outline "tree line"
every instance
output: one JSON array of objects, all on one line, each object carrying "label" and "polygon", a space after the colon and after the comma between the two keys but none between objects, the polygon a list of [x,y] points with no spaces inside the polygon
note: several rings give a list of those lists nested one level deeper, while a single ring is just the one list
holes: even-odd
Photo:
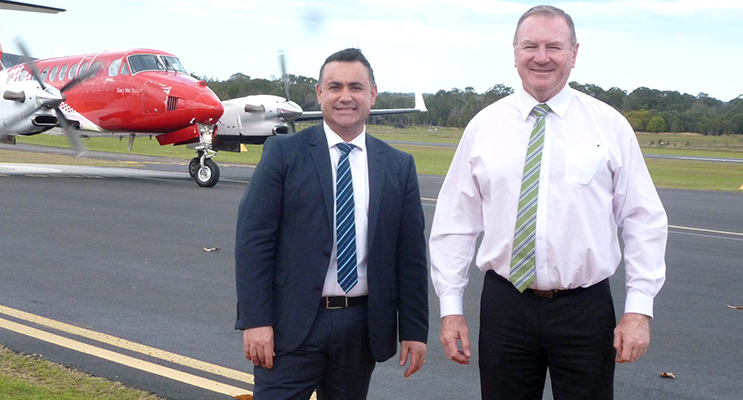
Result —
[{"label": "tree line", "polygon": [[[707,135],[743,134],[743,94],[727,102],[716,99],[705,93],[700,93],[696,96],[676,91],[664,91],[641,87],[630,92],[614,87],[605,90],[597,85],[569,82],[571,87],[607,103],[623,114],[628,120],[635,131],[648,132],[692,132]],[[433,94],[423,94],[428,113],[392,115],[371,118],[370,123],[404,127],[420,125],[452,127],[464,127],[475,114],[490,104],[515,92],[512,88],[499,83],[482,93],[477,93],[473,88],[441,90]],[[259,94],[285,95],[281,78],[261,79],[237,73],[225,81],[207,79],[208,86],[223,100]],[[289,74],[290,98],[306,110],[319,110],[315,92],[316,79]],[[409,93],[379,92],[375,108],[408,108],[413,106],[413,95]]]}]

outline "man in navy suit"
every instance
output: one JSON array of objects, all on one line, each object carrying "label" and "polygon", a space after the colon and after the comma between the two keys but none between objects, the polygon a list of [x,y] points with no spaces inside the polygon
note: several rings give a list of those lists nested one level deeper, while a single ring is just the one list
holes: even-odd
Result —
[{"label": "man in navy suit", "polygon": [[[319,399],[349,400],[366,398],[375,363],[387,360],[397,353],[398,339],[401,343],[400,366],[410,363],[403,375],[408,377],[420,369],[425,360],[428,329],[427,268],[424,222],[414,158],[365,133],[365,122],[376,99],[377,89],[370,64],[358,49],[346,49],[331,55],[322,66],[316,90],[325,122],[292,135],[271,137],[265,143],[262,158],[253,175],[239,208],[236,241],[236,275],[238,306],[236,329],[244,330],[245,357],[254,363],[255,385],[254,398],[258,400],[308,399],[316,389]],[[355,253],[350,280],[345,257],[338,257],[337,235],[336,210],[336,175],[346,176],[349,166],[339,175],[336,170],[345,157],[350,166],[353,206]]]}]

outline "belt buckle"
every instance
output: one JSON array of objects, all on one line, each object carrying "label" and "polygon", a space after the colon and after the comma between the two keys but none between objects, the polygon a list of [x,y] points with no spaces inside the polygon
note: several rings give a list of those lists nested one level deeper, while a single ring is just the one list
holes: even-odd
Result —
[{"label": "belt buckle", "polygon": [[347,308],[348,306],[348,297],[344,297],[344,303],[343,305],[335,306],[331,306],[331,297],[329,296],[327,297],[326,298],[326,306],[325,308],[330,310],[337,309]]}]

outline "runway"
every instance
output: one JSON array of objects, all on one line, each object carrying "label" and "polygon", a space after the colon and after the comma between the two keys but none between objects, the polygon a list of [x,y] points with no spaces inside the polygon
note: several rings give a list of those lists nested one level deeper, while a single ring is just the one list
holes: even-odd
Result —
[{"label": "runway", "polygon": [[[0,344],[115,380],[174,399],[229,399],[227,388],[250,391],[252,367],[243,357],[241,333],[232,329],[235,317],[234,268],[234,232],[237,207],[253,169],[220,164],[223,180],[212,189],[197,188],[185,171],[185,164],[151,162],[144,169],[16,165],[0,164]],[[656,299],[650,352],[637,363],[617,366],[615,397],[619,399],[743,399],[743,337],[743,311],[726,307],[743,305],[743,194],[663,189],[659,191],[671,223],[667,253],[668,281]],[[427,363],[421,372],[406,380],[396,358],[378,365],[373,378],[369,400],[418,399],[480,398],[476,354],[470,366],[459,366],[445,359],[439,340],[438,299],[430,289],[431,328]],[[473,269],[465,300],[465,311],[475,348],[482,273]],[[427,228],[431,221],[442,177],[422,175],[420,179]],[[113,353],[116,361],[32,337],[33,330]],[[611,278],[618,311],[623,307],[623,273]],[[660,372],[674,372],[676,379],[660,378]],[[160,375],[150,369],[167,369]],[[129,365],[120,361],[134,359]]]}]

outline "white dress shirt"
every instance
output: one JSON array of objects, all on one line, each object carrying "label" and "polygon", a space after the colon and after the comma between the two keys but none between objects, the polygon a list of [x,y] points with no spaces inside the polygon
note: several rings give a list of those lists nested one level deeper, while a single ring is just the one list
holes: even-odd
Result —
[{"label": "white dress shirt", "polygon": [[[324,284],[322,296],[347,296],[352,297],[368,295],[367,276],[367,241],[369,200],[368,179],[368,167],[366,143],[366,132],[365,127],[363,132],[349,143],[355,146],[349,154],[349,159],[353,183],[355,211],[356,246],[358,283],[346,294],[337,281],[337,244],[335,224],[335,205],[333,217],[334,224],[333,247],[330,259],[330,263]],[[324,122],[324,128],[327,139],[332,165],[333,192],[335,197],[335,187],[337,168],[342,153],[336,145],[344,141]]]},{"label": "white dress shirt", "polygon": [[[618,237],[618,227],[622,227],[627,293],[624,311],[644,314],[652,317],[653,299],[665,281],[665,250],[667,234],[667,217],[647,169],[633,130],[624,117],[608,105],[567,86],[547,103],[551,110],[546,117],[546,130],[539,187],[536,229],[536,276],[531,288],[546,290],[592,286],[614,274],[622,258]],[[491,270],[508,279],[517,207],[527,143],[537,115],[531,110],[539,103],[520,87],[517,92],[489,106],[476,115],[466,128],[439,195],[429,242],[432,281],[440,301],[441,315],[463,314],[462,301],[477,237],[483,233],[475,264],[483,271]]]}]

